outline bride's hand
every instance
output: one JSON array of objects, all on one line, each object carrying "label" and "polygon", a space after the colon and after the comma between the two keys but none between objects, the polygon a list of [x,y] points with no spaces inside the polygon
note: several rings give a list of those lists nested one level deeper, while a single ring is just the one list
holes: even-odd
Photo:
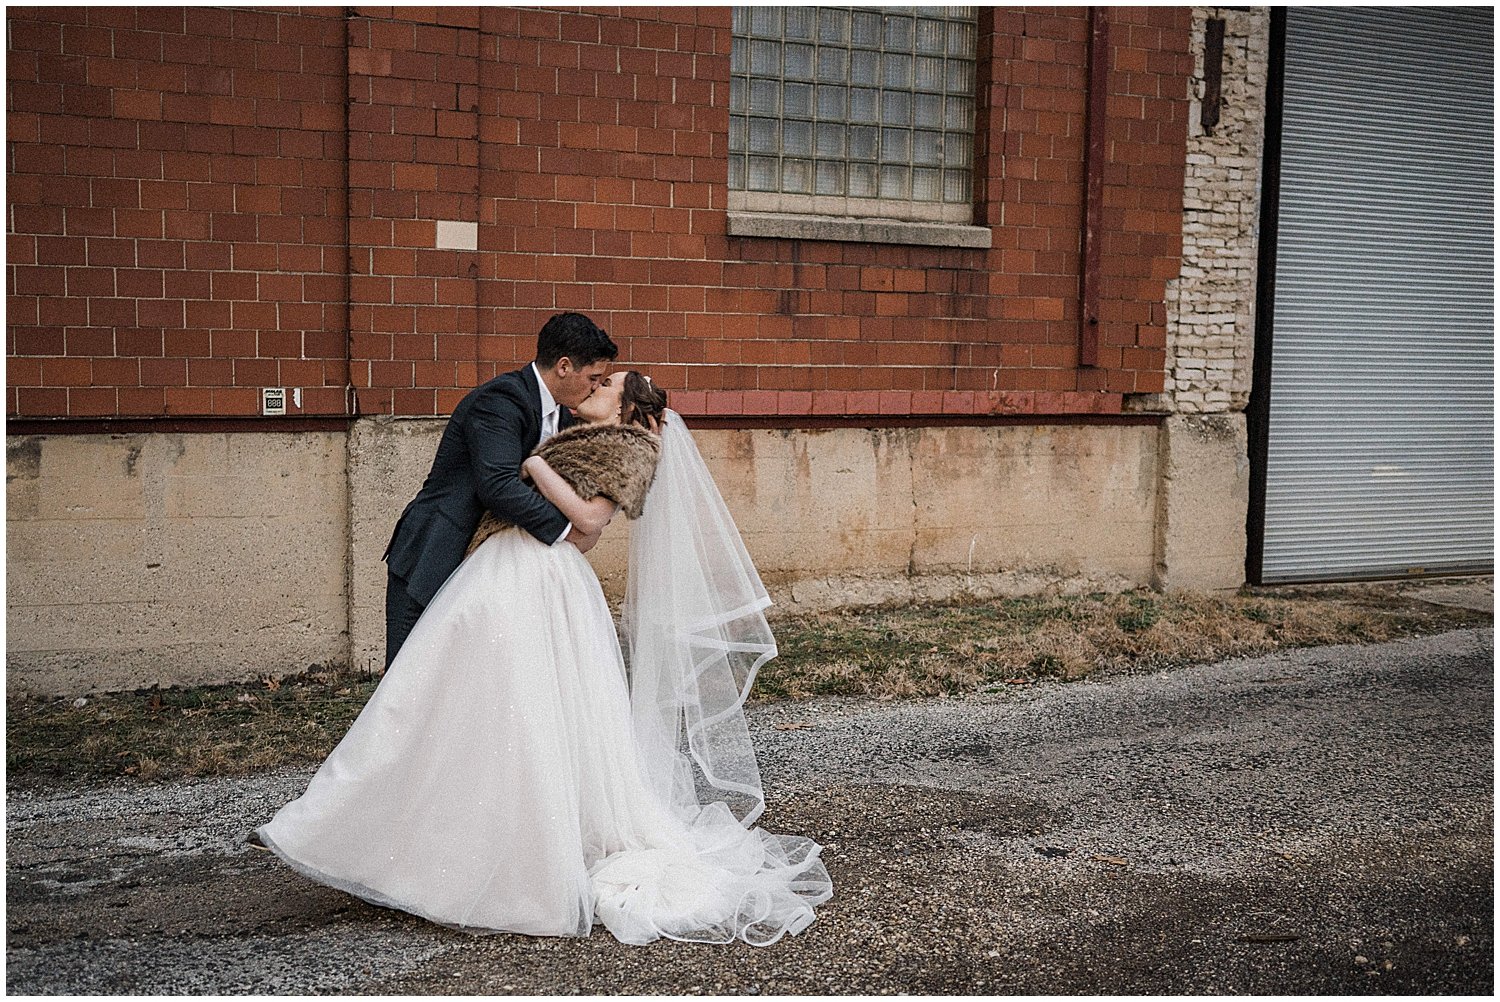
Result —
[{"label": "bride's hand", "polygon": [[583,531],[575,525],[569,531],[565,540],[572,543],[581,553],[586,553],[601,539],[602,531],[590,534]]}]

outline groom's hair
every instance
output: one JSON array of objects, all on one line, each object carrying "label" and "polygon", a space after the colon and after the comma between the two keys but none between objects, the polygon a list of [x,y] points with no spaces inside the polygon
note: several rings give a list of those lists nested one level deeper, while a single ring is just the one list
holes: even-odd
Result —
[{"label": "groom's hair", "polygon": [[538,369],[549,369],[564,357],[569,358],[576,367],[584,367],[601,360],[614,360],[618,352],[617,347],[607,334],[587,317],[579,313],[569,312],[553,316],[543,327],[538,336],[536,358]]}]

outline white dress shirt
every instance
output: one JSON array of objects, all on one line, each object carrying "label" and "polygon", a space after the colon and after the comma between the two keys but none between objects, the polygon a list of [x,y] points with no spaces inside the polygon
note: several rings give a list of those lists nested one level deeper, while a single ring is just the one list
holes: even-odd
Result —
[{"label": "white dress shirt", "polygon": [[542,423],[541,428],[541,433],[538,445],[544,442],[557,432],[560,415],[560,405],[555,401],[535,363],[532,363],[532,368],[537,380],[540,394]]},{"label": "white dress shirt", "polygon": [[[531,366],[538,382],[541,404],[541,432],[538,445],[545,442],[559,431],[560,412],[561,407],[554,399],[534,361]],[[564,540],[573,526],[570,521],[554,543]]]}]

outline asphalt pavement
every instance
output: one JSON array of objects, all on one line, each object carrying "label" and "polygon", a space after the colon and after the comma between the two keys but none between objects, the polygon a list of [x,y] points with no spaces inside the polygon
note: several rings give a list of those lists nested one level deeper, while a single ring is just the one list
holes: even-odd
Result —
[{"label": "asphalt pavement", "polygon": [[242,839],[305,786],[309,769],[207,781],[12,792],[6,804],[7,989],[8,993],[465,993],[983,994],[1038,993],[1489,994],[1493,984],[1493,630],[1473,629],[1379,645],[1316,648],[1172,671],[1015,686],[971,697],[888,703],[846,699],[759,706],[750,715],[770,801],[763,826],[820,839],[836,891],[810,928],[773,946],[619,945],[600,927],[585,940],[469,935],[373,906],[305,880]]}]

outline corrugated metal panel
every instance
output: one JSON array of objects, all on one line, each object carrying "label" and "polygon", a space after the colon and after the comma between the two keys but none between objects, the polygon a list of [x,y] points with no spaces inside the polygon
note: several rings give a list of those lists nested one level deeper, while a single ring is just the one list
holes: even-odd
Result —
[{"label": "corrugated metal panel", "polygon": [[1489,8],[1291,8],[1287,16],[1283,132],[1262,577],[1265,581],[1330,580],[1493,568],[1493,15]]}]

